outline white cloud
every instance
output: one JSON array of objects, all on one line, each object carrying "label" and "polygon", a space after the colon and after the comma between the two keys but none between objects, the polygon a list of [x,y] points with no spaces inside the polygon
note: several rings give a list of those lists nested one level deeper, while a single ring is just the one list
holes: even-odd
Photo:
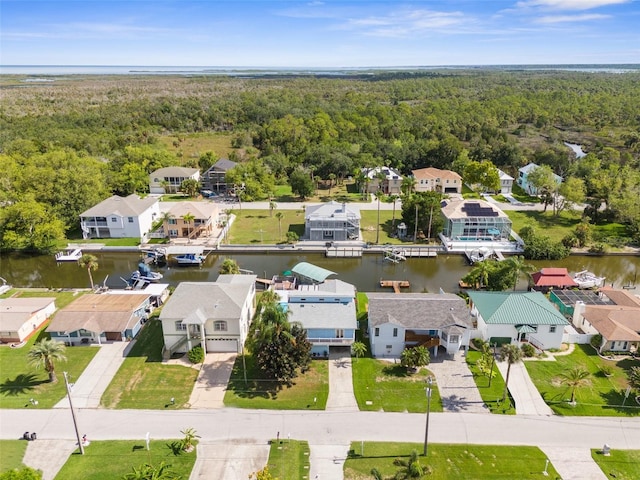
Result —
[{"label": "white cloud", "polygon": [[527,8],[544,7],[557,10],[586,10],[606,6],[628,3],[630,0],[524,0],[519,2],[515,5],[519,8]]},{"label": "white cloud", "polygon": [[459,27],[471,22],[462,12],[443,12],[428,10],[404,10],[381,16],[372,16],[360,18],[352,18],[342,25],[342,28],[356,30],[365,35],[387,37],[401,37],[434,31],[450,31],[452,27]]},{"label": "white cloud", "polygon": [[581,14],[579,15],[567,15],[545,16],[535,19],[535,23],[544,24],[566,23],[573,22],[577,22],[599,20],[611,18],[609,15],[595,14]]}]

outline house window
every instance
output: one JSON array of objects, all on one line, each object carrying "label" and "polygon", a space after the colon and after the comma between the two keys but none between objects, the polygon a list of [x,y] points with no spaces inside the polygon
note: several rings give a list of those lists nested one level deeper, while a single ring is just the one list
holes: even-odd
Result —
[{"label": "house window", "polygon": [[177,220],[175,218],[171,218],[168,220],[168,224],[173,225],[177,224]]},{"label": "house window", "polygon": [[175,330],[178,331],[186,331],[187,329],[187,328],[186,324],[183,324],[182,321],[176,321],[175,324]]},{"label": "house window", "polygon": [[398,335],[398,328],[394,328],[393,331],[393,337],[397,337]]},{"label": "house window", "polygon": [[549,328],[549,333],[555,333],[556,331],[556,327],[555,325],[551,325]]},{"label": "house window", "polygon": [[215,321],[214,324],[214,331],[227,331],[227,322],[225,321]]},{"label": "house window", "polygon": [[111,217],[111,222],[115,223],[117,220],[115,217]]},{"label": "house window", "polygon": [[133,217],[128,217],[128,223],[133,223],[134,221]]},{"label": "house window", "polygon": [[169,232],[169,236],[172,237],[177,237],[178,235],[178,230],[172,229],[170,229]]},{"label": "house window", "polygon": [[336,329],[336,337],[334,338],[344,338],[344,330],[342,329]]},{"label": "house window", "polygon": [[374,331],[374,336],[378,337],[379,335],[379,329],[377,326]]},{"label": "house window", "polygon": [[459,339],[459,336],[457,335],[450,335],[449,338],[449,343],[458,343]]}]

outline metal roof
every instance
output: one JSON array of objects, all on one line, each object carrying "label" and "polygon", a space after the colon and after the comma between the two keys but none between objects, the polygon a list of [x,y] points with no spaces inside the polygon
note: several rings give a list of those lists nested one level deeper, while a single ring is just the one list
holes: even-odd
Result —
[{"label": "metal roof", "polygon": [[336,273],[318,266],[305,262],[301,262],[292,267],[292,272],[303,277],[310,279],[315,282],[322,282],[331,275],[335,275]]},{"label": "metal roof", "polygon": [[485,322],[489,324],[504,324],[519,325],[523,324],[534,325],[564,325],[569,324],[561,313],[552,305],[542,293],[533,291],[529,292],[491,292],[469,291],[469,296]]}]

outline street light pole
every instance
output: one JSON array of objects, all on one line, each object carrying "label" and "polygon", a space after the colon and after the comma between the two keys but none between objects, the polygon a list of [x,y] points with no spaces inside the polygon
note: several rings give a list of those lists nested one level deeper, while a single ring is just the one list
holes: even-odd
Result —
[{"label": "street light pole", "polygon": [[423,455],[427,457],[428,449],[428,440],[429,426],[430,408],[430,404],[432,392],[432,387],[431,389],[433,379],[430,375],[427,380],[428,385],[426,389],[427,403],[426,423],[424,444]]},{"label": "street light pole", "polygon": [[75,414],[72,402],[70,387],[68,381],[67,372],[63,372],[67,394],[68,399],[73,421],[75,432],[79,447],[80,453],[84,456],[84,448],[83,443],[80,437]]},{"label": "street light pole", "polygon": [[489,374],[489,386],[488,384],[489,388],[491,385],[493,374],[493,370],[495,362],[495,352],[496,344],[494,343],[493,351],[492,360],[491,366]]}]

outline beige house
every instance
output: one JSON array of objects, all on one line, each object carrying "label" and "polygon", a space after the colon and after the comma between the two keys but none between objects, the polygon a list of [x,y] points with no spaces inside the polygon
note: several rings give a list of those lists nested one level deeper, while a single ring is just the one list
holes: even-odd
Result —
[{"label": "beige house", "polygon": [[193,179],[199,182],[200,180],[200,172],[198,168],[178,167],[165,167],[152,172],[149,176],[149,191],[153,194],[163,194],[176,193],[180,191],[180,187],[183,181],[189,179]]},{"label": "beige house", "polygon": [[401,194],[401,185],[403,177],[394,169],[387,167],[378,167],[370,169],[366,168],[362,171],[367,178],[366,187],[366,193],[375,193],[380,190],[384,193],[390,195],[397,195]]},{"label": "beige house", "polygon": [[[171,238],[179,238],[192,239],[210,235],[212,231],[219,219],[220,210],[216,204],[209,202],[177,202],[172,204],[167,213],[169,218],[164,218],[163,227],[165,236]],[[189,221],[185,221],[185,216],[193,215],[193,219]]]},{"label": "beige house", "polygon": [[55,298],[44,297],[42,298],[8,298],[4,300],[0,300],[0,342],[9,343],[14,342],[18,343],[28,340],[48,319],[56,311]]},{"label": "beige house", "polygon": [[462,193],[462,177],[454,171],[438,169],[431,167],[411,171],[415,179],[414,191],[419,192],[438,191],[444,193]]}]

